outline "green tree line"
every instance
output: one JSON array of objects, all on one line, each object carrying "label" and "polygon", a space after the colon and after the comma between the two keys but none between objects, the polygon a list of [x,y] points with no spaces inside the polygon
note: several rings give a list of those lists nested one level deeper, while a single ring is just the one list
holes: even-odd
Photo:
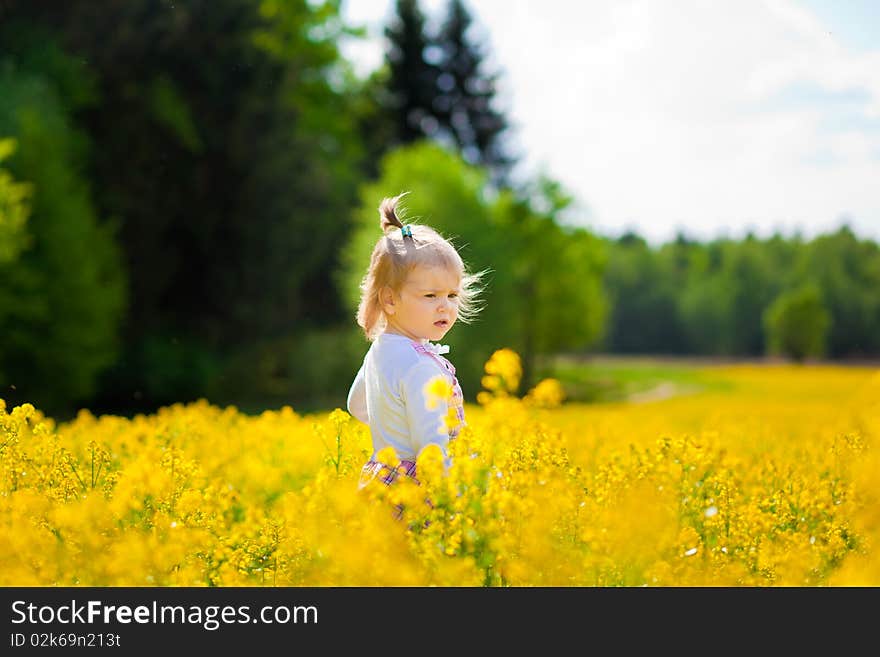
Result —
[{"label": "green tree line", "polygon": [[751,234],[742,239],[717,239],[702,243],[683,236],[655,248],[632,232],[606,242],[610,250],[603,285],[612,308],[601,345],[602,350],[621,353],[678,353],[751,357],[775,353],[801,360],[808,357],[867,358],[880,355],[880,249],[875,241],[860,238],[845,224],[835,231],[806,241],[799,235],[788,237],[777,234],[763,240]]}]

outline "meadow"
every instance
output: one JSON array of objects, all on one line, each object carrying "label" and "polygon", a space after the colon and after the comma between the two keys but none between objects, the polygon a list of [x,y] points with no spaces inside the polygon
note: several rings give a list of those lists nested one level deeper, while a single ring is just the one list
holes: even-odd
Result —
[{"label": "meadow", "polygon": [[[719,364],[670,370],[643,369],[589,377],[571,363],[524,394],[518,392],[521,370],[518,354],[502,348],[488,360],[478,403],[466,407],[467,424],[452,445],[452,467],[444,472],[439,452],[428,449],[419,458],[420,485],[407,481],[388,487],[374,481],[358,487],[361,466],[370,454],[369,429],[342,409],[304,415],[289,406],[252,415],[201,400],[127,418],[80,411],[75,419],[59,424],[28,403],[10,409],[0,401],[0,586],[875,586],[880,584],[880,457],[880,370],[829,365]],[[565,393],[613,389],[627,394],[593,395],[594,401],[570,401]],[[401,521],[392,512],[400,504],[404,509]]]}]

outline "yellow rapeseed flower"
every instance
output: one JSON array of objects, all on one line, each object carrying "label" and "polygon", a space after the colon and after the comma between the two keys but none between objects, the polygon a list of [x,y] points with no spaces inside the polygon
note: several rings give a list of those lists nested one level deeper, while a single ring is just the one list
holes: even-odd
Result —
[{"label": "yellow rapeseed flower", "polygon": [[[418,454],[417,481],[402,476],[395,485],[358,488],[360,467],[373,451],[369,427],[338,411],[301,416],[288,407],[250,417],[231,405],[221,409],[202,400],[128,418],[79,412],[74,420],[57,424],[29,403],[12,408],[0,399],[0,585],[173,586],[875,586],[880,584],[880,411],[880,377],[866,368],[743,365],[707,368],[701,376],[724,384],[650,403],[561,403],[555,384],[541,382],[521,399],[511,392],[518,381],[516,354],[499,351],[486,368],[487,383],[465,428],[444,452],[435,444]],[[390,447],[376,456],[392,467],[400,461]],[[449,397],[448,381],[430,388],[437,400]],[[404,509],[399,519],[388,507]]]},{"label": "yellow rapeseed flower", "polygon": [[400,463],[400,459],[394,448],[390,446],[386,446],[380,450],[376,455],[375,460],[388,466],[394,468]]},{"label": "yellow rapeseed flower", "polygon": [[442,375],[437,375],[428,381],[424,387],[424,393],[426,401],[426,408],[431,410],[436,409],[440,402],[448,400],[452,398],[453,392],[452,386],[446,378]]},{"label": "yellow rapeseed flower", "polygon": [[528,404],[543,408],[555,408],[561,405],[565,397],[564,389],[559,381],[553,378],[546,378],[541,381],[533,388],[528,393],[524,399]]}]

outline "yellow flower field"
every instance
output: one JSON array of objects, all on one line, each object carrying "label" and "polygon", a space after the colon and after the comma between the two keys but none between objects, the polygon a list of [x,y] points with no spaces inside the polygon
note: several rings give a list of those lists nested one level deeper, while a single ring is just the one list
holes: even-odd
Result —
[{"label": "yellow flower field", "polygon": [[[672,398],[641,403],[565,404],[559,383],[550,379],[518,398],[519,362],[516,353],[500,349],[487,364],[479,405],[466,406],[467,424],[452,445],[452,468],[444,474],[441,454],[427,449],[419,459],[420,486],[407,481],[388,487],[375,482],[358,491],[360,468],[371,452],[368,428],[339,409],[320,415],[301,415],[289,407],[252,416],[202,400],[129,419],[81,412],[74,421],[59,425],[29,404],[10,409],[0,400],[0,581],[2,586],[546,586],[880,586],[880,458],[880,372],[865,368],[781,365],[714,367],[708,374],[722,384]],[[404,504],[403,520],[393,520],[396,504]]]}]

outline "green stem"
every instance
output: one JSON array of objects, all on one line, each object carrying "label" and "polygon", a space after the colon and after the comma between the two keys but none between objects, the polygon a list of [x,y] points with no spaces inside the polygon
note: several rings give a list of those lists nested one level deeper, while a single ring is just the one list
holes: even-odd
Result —
[{"label": "green stem", "polygon": [[88,489],[83,480],[80,476],[74,464],[72,459],[68,453],[67,458],[68,464],[71,468],[82,487],[83,491],[87,491]]}]

